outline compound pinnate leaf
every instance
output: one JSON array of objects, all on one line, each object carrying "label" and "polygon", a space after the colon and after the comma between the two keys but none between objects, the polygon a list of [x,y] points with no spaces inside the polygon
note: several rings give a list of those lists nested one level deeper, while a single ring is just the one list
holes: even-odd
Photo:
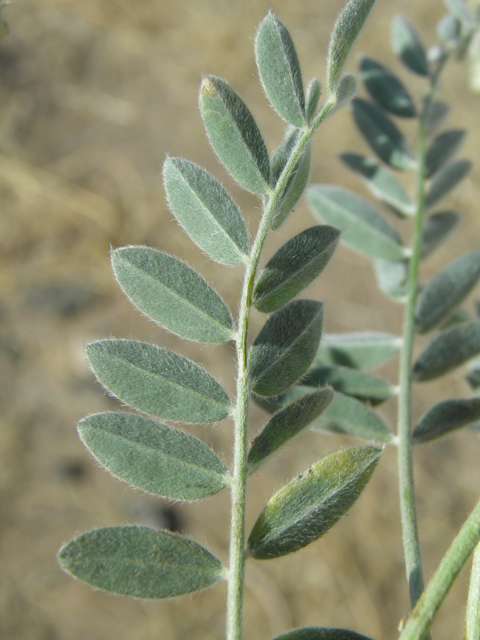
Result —
[{"label": "compound pinnate leaf", "polygon": [[479,321],[465,322],[444,331],[431,341],[424,351],[419,356],[413,368],[413,379],[420,382],[437,378],[460,366],[480,353],[480,319]]},{"label": "compound pinnate leaf", "polygon": [[328,628],[306,627],[293,630],[275,637],[273,640],[371,640],[371,639],[361,634],[349,630],[337,628]]},{"label": "compound pinnate leaf", "polygon": [[64,569],[75,577],[94,587],[115,593],[140,598],[159,599],[177,596],[207,588],[225,577],[225,570],[219,560],[199,544],[178,534],[137,526],[119,526],[96,529],[80,535],[62,547],[58,555],[60,563]]},{"label": "compound pinnate leaf", "polygon": [[443,211],[432,215],[424,222],[421,241],[421,258],[424,259],[430,255],[437,247],[441,246],[458,225],[460,221],[460,214],[454,211]]},{"label": "compound pinnate leaf", "polygon": [[[278,229],[284,221],[302,195],[307,184],[310,170],[310,164],[311,148],[308,144],[298,159],[290,177],[285,187],[279,197],[276,209],[273,214],[271,226],[274,230]],[[272,159],[272,178],[273,184],[277,182],[297,144],[302,134],[302,129],[293,129],[293,131],[288,131],[285,139],[275,152]]]},{"label": "compound pinnate leaf", "polygon": [[231,410],[231,404],[227,394],[217,381],[200,366],[178,354],[147,343],[117,339],[109,339],[91,343],[86,346],[87,357],[98,380],[113,394],[124,402],[141,411],[163,419],[194,423],[203,423],[214,422],[228,416]]},{"label": "compound pinnate leaf", "polygon": [[248,372],[254,394],[267,397],[280,395],[298,380],[307,370],[311,364],[318,349],[323,325],[323,304],[313,300],[294,300],[271,315],[253,343],[248,356]]},{"label": "compound pinnate leaf", "polygon": [[400,16],[396,16],[392,23],[392,48],[409,70],[421,76],[429,76],[429,68],[426,54],[423,46],[417,33],[409,21]]},{"label": "compound pinnate leaf", "polygon": [[372,149],[385,163],[398,170],[409,170],[415,167],[416,161],[412,153],[409,143],[394,123],[387,116],[381,108],[376,105],[360,99],[353,99],[352,104],[354,119],[365,139]]},{"label": "compound pinnate leaf", "polygon": [[345,65],[352,47],[363,27],[373,5],[376,0],[350,0],[339,17],[333,29],[329,46],[327,69],[327,87],[330,95],[334,95],[340,80]]},{"label": "compound pinnate leaf", "polygon": [[215,260],[223,264],[236,265],[244,261],[249,252],[248,234],[241,214],[235,202],[218,181],[206,171],[194,163],[178,158],[167,157],[163,169],[164,182],[169,204],[173,213],[178,221],[199,247],[205,251]]},{"label": "compound pinnate leaf", "polygon": [[464,179],[471,169],[472,163],[467,160],[453,160],[443,165],[436,173],[433,178],[429,189],[425,198],[425,207],[430,208],[435,205],[460,183]]},{"label": "compound pinnate leaf", "polygon": [[411,216],[414,212],[414,206],[402,186],[392,174],[375,160],[359,154],[351,153],[346,153],[339,156],[342,160],[364,183],[373,195],[387,204],[397,213],[403,216]]},{"label": "compound pinnate leaf", "polygon": [[317,366],[309,370],[305,377],[302,378],[301,385],[308,387],[322,387],[326,385],[330,385],[337,391],[364,401],[368,401],[374,404],[381,403],[397,393],[397,388],[386,380],[359,370],[348,367],[343,367],[338,366]]},{"label": "compound pinnate leaf", "polygon": [[366,369],[378,366],[387,361],[397,354],[402,344],[402,338],[391,334],[378,332],[356,332],[340,334],[324,334],[321,347],[315,359],[316,363],[320,365],[338,365],[358,369]]},{"label": "compound pinnate leaf", "polygon": [[376,61],[365,56],[361,61],[360,68],[362,77],[368,91],[374,100],[385,109],[397,116],[410,118],[416,116],[416,110],[414,102],[403,83],[388,69]]},{"label": "compound pinnate leaf", "polygon": [[112,474],[138,488],[157,495],[178,500],[196,500],[210,496],[222,490],[228,483],[226,479],[227,469],[215,453],[198,439],[177,429],[134,414],[109,412],[88,416],[79,422],[78,429],[82,441],[93,454]]},{"label": "compound pinnate leaf", "polygon": [[286,28],[273,14],[269,13],[260,24],[255,41],[255,49],[257,65],[262,83],[273,107],[282,118],[294,126],[302,127],[306,124],[304,91],[300,67],[296,51],[290,35]]},{"label": "compound pinnate leaf", "polygon": [[365,404],[355,398],[336,392],[333,401],[326,410],[312,426],[316,430],[338,432],[348,434],[357,437],[374,441],[381,443],[387,443],[392,441],[393,437],[392,433],[376,413]]},{"label": "compound pinnate leaf", "polygon": [[427,153],[425,163],[425,170],[428,177],[432,176],[437,170],[455,154],[462,142],[466,132],[463,130],[455,129],[453,130],[445,131],[434,139]]},{"label": "compound pinnate leaf", "polygon": [[381,450],[368,446],[345,449],[329,455],[314,465],[285,486],[271,498],[252,529],[248,542],[248,554],[257,559],[270,559],[286,555],[303,548],[323,535],[347,512],[361,494],[371,477],[381,455]]},{"label": "compound pinnate leaf", "polygon": [[375,260],[375,271],[378,285],[381,291],[392,299],[400,302],[404,302],[407,296],[408,272],[408,261],[394,261],[382,259]]},{"label": "compound pinnate leaf", "polygon": [[424,333],[430,330],[444,320],[461,304],[477,283],[480,276],[480,251],[475,251],[461,257],[449,265],[424,286],[418,301],[416,312],[416,324],[419,332]]},{"label": "compound pinnate leaf", "polygon": [[370,256],[391,259],[403,259],[408,251],[401,241],[397,233],[384,218],[381,212],[366,200],[353,192],[339,187],[328,185],[315,185],[308,190],[308,198],[313,210],[314,215],[318,216],[328,224],[339,228],[342,232],[341,241],[350,246]]},{"label": "compound pinnate leaf", "polygon": [[254,440],[248,455],[248,463],[251,468],[255,467],[311,423],[323,412],[332,400],[334,395],[333,390],[327,387],[306,395],[292,402],[276,412],[260,433]]},{"label": "compound pinnate leaf", "polygon": [[412,435],[412,441],[415,443],[421,443],[430,441],[439,438],[452,431],[468,425],[480,420],[480,399],[479,397],[464,399],[453,399],[444,401],[437,404],[432,407],[424,414],[415,428]]},{"label": "compound pinnate leaf", "polygon": [[435,101],[430,104],[428,111],[426,115],[426,124],[427,132],[431,134],[443,125],[448,116],[450,112],[450,108],[449,104],[441,101]]},{"label": "compound pinnate leaf", "polygon": [[298,234],[281,247],[265,266],[256,284],[253,296],[254,306],[260,311],[268,313],[279,308],[311,283],[324,269],[335,251],[340,236],[340,232],[336,229],[327,225],[310,227]]},{"label": "compound pinnate leaf", "polygon": [[254,193],[263,194],[269,192],[270,170],[268,151],[257,125],[250,111],[243,101],[226,81],[214,76],[208,76],[203,79],[200,94],[200,109],[207,133],[211,143],[219,158],[235,179],[243,186]]},{"label": "compound pinnate leaf", "polygon": [[152,248],[131,246],[115,250],[111,253],[112,264],[116,278],[123,290],[136,306],[150,318],[180,336],[204,343],[219,343],[232,339],[234,335],[233,320],[229,311],[217,292],[195,271],[181,260]]},{"label": "compound pinnate leaf", "polygon": [[309,124],[313,119],[317,110],[321,93],[321,86],[320,81],[316,78],[312,78],[307,87],[305,101],[306,105],[305,107],[307,120]]}]

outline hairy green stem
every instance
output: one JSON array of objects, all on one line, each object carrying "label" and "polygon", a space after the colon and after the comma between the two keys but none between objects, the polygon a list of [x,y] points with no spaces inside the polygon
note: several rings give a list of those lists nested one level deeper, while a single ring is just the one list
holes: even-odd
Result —
[{"label": "hairy green stem", "polygon": [[234,441],[234,466],[231,487],[232,494],[231,517],[229,578],[227,601],[227,640],[240,640],[242,635],[243,588],[245,567],[245,512],[247,469],[247,428],[250,387],[247,370],[247,347],[249,319],[254,281],[258,262],[269,227],[269,222],[265,211],[250,255],[245,276],[240,308],[238,333],[236,342],[238,375],[237,380],[237,403],[235,412]]},{"label": "hairy green stem", "polygon": [[237,363],[237,402],[234,414],[234,450],[233,471],[231,483],[231,517],[229,571],[227,601],[227,640],[242,640],[242,619],[245,564],[245,512],[247,472],[247,429],[250,388],[247,369],[248,331],[253,289],[260,256],[270,228],[273,214],[301,155],[318,127],[335,104],[329,101],[324,106],[315,119],[312,127],[305,129],[283,170],[273,190],[266,196],[266,204],[247,264],[243,286],[238,322],[238,329],[236,341]]},{"label": "hairy green stem", "polygon": [[418,535],[413,469],[411,430],[412,357],[415,333],[415,308],[418,289],[420,254],[421,255],[423,220],[425,205],[425,166],[428,129],[427,125],[429,114],[437,88],[440,74],[454,49],[447,51],[430,78],[430,84],[424,100],[424,106],[419,125],[417,156],[416,207],[412,253],[409,264],[408,293],[404,315],[403,336],[403,348],[401,353],[399,371],[398,428],[398,458],[400,503],[405,561],[411,604],[413,608],[423,592],[424,583]]},{"label": "hairy green stem", "polygon": [[428,631],[435,616],[457,576],[480,540],[480,500],[477,505],[455,538],[410,615],[398,640],[421,640]]},{"label": "hairy green stem", "polygon": [[409,273],[408,296],[404,319],[404,343],[400,365],[400,387],[398,421],[399,451],[399,477],[402,520],[407,576],[413,610],[401,635],[399,640],[420,640],[426,637],[432,621],[453,583],[480,539],[480,502],[470,516],[441,562],[439,567],[425,589],[421,566],[415,504],[411,433],[411,367],[414,333],[414,315],[418,284],[418,272],[420,256],[424,207],[425,165],[428,117],[438,85],[440,75],[447,62],[455,52],[455,45],[448,46],[430,77],[430,85],[425,98],[423,112],[420,119],[418,150],[417,201],[414,239]]},{"label": "hairy green stem", "polygon": [[414,235],[412,253],[409,264],[408,295],[404,315],[403,338],[403,347],[400,358],[399,379],[398,420],[398,458],[400,502],[405,562],[411,605],[415,605],[423,590],[424,584],[419,545],[413,472],[411,432],[411,390],[412,386],[411,373],[412,358],[415,330],[415,322],[414,317],[418,286],[418,278],[424,208],[425,165],[426,145],[426,109],[420,121],[418,146],[417,193]]},{"label": "hairy green stem", "polygon": [[480,636],[480,544],[477,544],[474,552],[471,572],[466,614],[465,640],[477,640]]}]

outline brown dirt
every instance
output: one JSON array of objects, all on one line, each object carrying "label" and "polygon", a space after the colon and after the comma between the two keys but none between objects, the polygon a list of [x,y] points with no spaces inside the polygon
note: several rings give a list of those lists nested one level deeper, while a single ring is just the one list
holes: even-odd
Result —
[{"label": "brown dirt", "polygon": [[[61,572],[54,557],[60,545],[77,533],[96,526],[132,522],[161,526],[177,526],[226,560],[228,494],[194,505],[173,505],[128,489],[94,464],[76,435],[75,422],[85,414],[118,406],[94,381],[84,360],[83,346],[88,340],[111,335],[151,340],[197,359],[233,392],[232,349],[227,345],[207,349],[181,341],[141,317],[122,296],[109,270],[108,247],[144,242],[185,258],[211,281],[235,310],[241,274],[238,269],[217,269],[181,232],[166,207],[159,170],[166,153],[188,157],[213,171],[233,192],[253,229],[258,219],[258,204],[233,184],[217,162],[205,138],[196,103],[201,73],[214,73],[228,78],[251,106],[271,148],[281,139],[282,124],[269,108],[257,83],[252,46],[256,25],[271,6],[270,0],[170,0],[129,2],[122,0],[16,2],[5,11],[12,33],[0,43],[0,198],[3,206],[0,221],[0,496],[1,504],[0,637],[5,640],[153,640],[214,639],[223,637],[225,588],[221,586],[192,597],[156,603],[134,601],[94,592]],[[266,639],[295,626],[314,625],[350,627],[379,640],[394,638],[399,621],[408,611],[399,528],[394,451],[388,450],[367,492],[342,522],[322,540],[298,554],[273,562],[252,562],[247,571],[245,638]],[[427,579],[479,495],[480,483],[478,436],[465,431],[422,449],[416,457],[421,535]],[[308,295],[326,300],[328,331],[363,329],[400,331],[400,308],[383,300],[376,290],[370,263],[343,249]],[[272,7],[295,36],[305,75],[322,77],[329,32],[343,1],[277,0]],[[305,433],[251,481],[248,527],[274,489],[319,457],[348,442],[344,438]],[[358,186],[335,159],[342,150],[365,150],[346,109],[325,125],[316,140],[312,180]],[[465,144],[465,155],[478,161],[473,173],[449,203],[465,213],[462,231],[429,263],[425,276],[453,257],[480,245],[478,168],[479,126]],[[479,97],[467,93],[464,67],[453,67],[445,80],[444,97],[453,101],[452,126],[478,126]],[[387,46],[392,5],[379,2],[357,48],[398,69]],[[466,571],[435,626],[435,640],[462,638]],[[395,10],[409,17],[432,43],[436,20],[443,12],[440,0],[417,2],[397,0]],[[414,415],[421,415],[436,399],[470,393],[461,375],[417,388]],[[313,221],[304,203],[270,242],[266,254]],[[228,422],[200,429],[202,437],[230,460],[231,426]],[[390,402],[380,412],[393,423],[395,406]],[[254,409],[252,425],[265,418]],[[395,364],[385,370],[395,380]]]}]

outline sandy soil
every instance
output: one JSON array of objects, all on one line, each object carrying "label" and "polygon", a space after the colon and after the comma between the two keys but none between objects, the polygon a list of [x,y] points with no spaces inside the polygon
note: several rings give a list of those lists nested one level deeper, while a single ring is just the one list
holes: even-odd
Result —
[{"label": "sandy soil", "polygon": [[[128,489],[93,462],[76,435],[75,422],[86,414],[117,407],[94,380],[85,362],[82,345],[89,340],[111,335],[152,341],[197,359],[233,392],[233,354],[229,345],[206,348],[179,340],[139,315],[116,287],[109,265],[108,247],[145,242],[186,259],[211,281],[235,310],[242,273],[237,269],[217,269],[180,230],[166,206],[159,171],[166,153],[186,157],[205,166],[231,188],[253,231],[258,220],[258,203],[235,186],[219,165],[206,140],[196,104],[201,73],[226,76],[250,105],[271,148],[282,138],[282,123],[268,106],[257,81],[252,47],[256,26],[270,6],[288,26],[296,42],[306,78],[323,75],[329,33],[343,0],[247,0],[227,3],[221,0],[82,0],[23,1],[12,4],[5,12],[12,32],[0,45],[0,399],[0,550],[0,638],[7,640],[201,640],[223,638],[225,587],[166,602],[140,602],[94,592],[61,572],[54,557],[60,545],[77,533],[96,526],[134,522],[179,529],[227,560],[228,494],[192,505],[171,504]],[[352,628],[379,640],[394,638],[401,619],[408,611],[399,528],[394,451],[388,450],[367,492],[344,520],[323,539],[298,554],[273,562],[252,562],[247,571],[245,637],[254,640],[271,637],[295,626],[316,625]],[[421,535],[427,579],[480,493],[479,441],[475,433],[464,431],[422,449],[416,457]],[[341,248],[325,274],[307,294],[326,301],[327,331],[371,330],[400,331],[400,308],[377,293],[370,262]],[[473,129],[462,154],[478,162],[470,177],[447,203],[465,213],[462,230],[425,266],[425,277],[454,257],[480,245],[478,97],[467,92],[464,67],[453,66],[446,76],[443,98],[453,100],[452,125]],[[250,482],[248,527],[275,488],[323,455],[351,441],[343,438],[306,432]],[[397,10],[410,18],[432,44],[435,21],[444,13],[440,0],[395,2],[379,2],[357,48],[399,70],[388,48],[389,21]],[[336,158],[344,150],[365,152],[365,145],[353,128],[348,109],[324,125],[315,142],[312,181],[338,183],[361,189]],[[462,638],[466,571],[435,626],[435,640]],[[417,387],[413,409],[418,417],[437,399],[470,393],[461,374],[454,378]],[[305,204],[300,204],[285,226],[269,241],[266,256],[293,234],[313,223]],[[231,460],[231,424],[191,429]],[[252,412],[252,434],[266,417],[258,410]],[[394,402],[379,410],[394,425]],[[396,363],[384,370],[394,381]],[[414,91],[421,92],[422,82],[413,78]],[[254,332],[261,326],[261,317],[254,317]]]}]

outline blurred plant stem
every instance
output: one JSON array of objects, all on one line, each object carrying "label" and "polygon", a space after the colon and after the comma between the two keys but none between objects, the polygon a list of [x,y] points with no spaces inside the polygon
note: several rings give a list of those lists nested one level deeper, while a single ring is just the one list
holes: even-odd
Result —
[{"label": "blurred plant stem", "polygon": [[443,558],[438,568],[429,582],[408,619],[404,628],[399,636],[399,640],[421,640],[428,631],[433,619],[457,577],[480,540],[480,500],[461,529]]},{"label": "blurred plant stem", "polygon": [[[455,51],[454,47],[445,47],[440,53],[429,76],[430,83],[423,104],[423,110],[419,122],[417,147],[416,190],[416,207],[411,257],[409,263],[408,290],[403,326],[403,348],[401,352],[399,370],[398,433],[398,443],[399,489],[404,551],[411,606],[416,607],[424,590],[424,582],[418,533],[414,480],[411,429],[412,359],[415,331],[415,308],[419,285],[419,268],[422,244],[422,234],[425,206],[426,158],[428,138],[428,122],[430,111],[437,91],[440,75],[446,63]],[[455,566],[449,570],[459,573]],[[423,638],[422,634],[410,637]],[[443,591],[437,591],[439,598]]]}]

